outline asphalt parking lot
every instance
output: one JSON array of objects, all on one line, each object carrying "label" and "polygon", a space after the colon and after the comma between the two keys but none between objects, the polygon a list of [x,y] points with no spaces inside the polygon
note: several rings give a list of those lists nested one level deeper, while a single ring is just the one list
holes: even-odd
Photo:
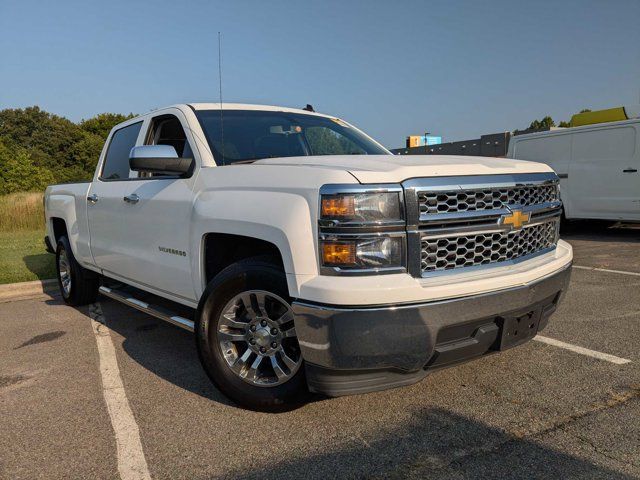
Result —
[{"label": "asphalt parking lot", "polygon": [[[509,351],[435,373],[414,386],[366,395],[328,399],[321,398],[292,412],[264,414],[243,410],[230,403],[213,387],[200,367],[191,334],[102,297],[98,307],[75,309],[67,307],[54,295],[0,304],[0,478],[306,478],[640,478],[640,229],[603,229],[586,223],[564,236],[576,249],[570,293],[543,333],[544,337],[614,357],[603,357],[537,341]],[[113,386],[115,394],[126,395],[134,423],[125,425],[126,436],[116,438],[105,400],[104,369],[98,350],[103,335],[111,336],[122,384]],[[137,471],[135,459],[127,464],[130,442],[135,446],[138,437],[144,463]]]}]

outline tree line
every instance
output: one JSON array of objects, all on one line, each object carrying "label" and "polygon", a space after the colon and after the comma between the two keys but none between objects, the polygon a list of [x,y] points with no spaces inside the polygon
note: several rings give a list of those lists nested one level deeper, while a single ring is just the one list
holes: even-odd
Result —
[{"label": "tree line", "polygon": [[[42,110],[37,106],[20,109],[8,109],[0,110],[0,195],[17,192],[30,191],[42,191],[48,184],[91,180],[104,143],[113,126],[134,116],[134,114],[102,113],[76,123],[65,118]],[[530,124],[529,129],[547,129],[556,125],[550,115],[539,120],[535,120]],[[560,122],[558,126],[569,127],[568,122]]]},{"label": "tree line", "polygon": [[36,106],[20,109],[8,109],[0,110],[0,195],[24,191],[42,191],[48,184],[88,180],[92,177],[105,140],[113,126],[134,116],[133,114],[103,113],[76,123],[65,118],[42,110]]},{"label": "tree line", "polygon": [[[531,122],[528,129],[533,130],[547,130],[551,128],[556,126],[555,122],[552,117],[547,115],[540,120],[537,119]],[[556,125],[559,127],[567,128],[571,126],[569,121],[561,121]],[[591,109],[582,109],[579,113],[591,112]]]}]

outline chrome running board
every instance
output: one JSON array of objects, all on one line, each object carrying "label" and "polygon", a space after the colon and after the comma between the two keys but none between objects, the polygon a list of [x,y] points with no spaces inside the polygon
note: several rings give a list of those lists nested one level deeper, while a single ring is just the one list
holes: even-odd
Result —
[{"label": "chrome running board", "polygon": [[109,287],[101,286],[99,292],[108,297],[148,314],[191,332],[194,332],[194,322],[188,319],[181,317],[162,307],[152,305],[148,303],[132,297],[126,293]]}]

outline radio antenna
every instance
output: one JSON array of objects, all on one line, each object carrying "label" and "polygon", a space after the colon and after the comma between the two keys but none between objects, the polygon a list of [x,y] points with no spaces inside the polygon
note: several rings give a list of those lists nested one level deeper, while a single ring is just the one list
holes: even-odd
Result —
[{"label": "radio antenna", "polygon": [[221,141],[221,147],[222,165],[226,164],[225,163],[224,146],[224,136],[223,115],[222,100],[223,102],[222,91],[222,72],[221,49],[221,32],[218,32],[218,59],[219,81],[219,95],[220,117]]}]

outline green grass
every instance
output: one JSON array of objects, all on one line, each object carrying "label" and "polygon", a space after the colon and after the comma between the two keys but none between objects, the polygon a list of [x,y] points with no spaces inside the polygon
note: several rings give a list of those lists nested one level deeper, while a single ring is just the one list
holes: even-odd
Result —
[{"label": "green grass", "polygon": [[44,235],[44,214],[42,200],[42,193],[34,192],[24,192],[0,196],[0,284],[55,278],[55,260],[52,254],[46,253],[43,241]]},{"label": "green grass", "polygon": [[27,230],[9,231],[1,230],[0,235],[0,284],[55,278],[55,256],[46,252],[43,240],[45,230]]}]

